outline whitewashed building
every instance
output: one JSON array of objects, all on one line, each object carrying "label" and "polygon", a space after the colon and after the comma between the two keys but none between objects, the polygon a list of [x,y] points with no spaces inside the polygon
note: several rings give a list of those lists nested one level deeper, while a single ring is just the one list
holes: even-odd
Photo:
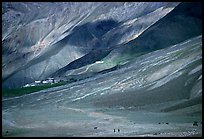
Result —
[{"label": "whitewashed building", "polygon": [[22,87],[30,87],[30,84],[27,84]]},{"label": "whitewashed building", "polygon": [[40,84],[42,82],[38,80],[34,82],[37,84]]},{"label": "whitewashed building", "polygon": [[44,84],[47,84],[49,82],[46,80],[41,82]]}]

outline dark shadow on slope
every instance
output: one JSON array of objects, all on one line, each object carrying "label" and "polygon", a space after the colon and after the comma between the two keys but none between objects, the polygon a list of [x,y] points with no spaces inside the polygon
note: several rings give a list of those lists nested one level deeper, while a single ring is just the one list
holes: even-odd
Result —
[{"label": "dark shadow on slope", "polygon": [[169,112],[184,108],[186,108],[194,105],[201,104],[202,104],[202,96],[200,96],[190,99],[186,100],[183,102],[181,102],[172,106],[170,106],[166,108],[161,110],[163,112]]},{"label": "dark shadow on slope", "polygon": [[58,76],[62,76],[63,74],[69,70],[75,69],[85,66],[89,64],[91,64],[95,62],[100,60],[109,54],[111,50],[109,49],[103,49],[99,50],[94,50],[82,57],[70,63],[66,66],[62,68],[50,76],[53,77]]},{"label": "dark shadow on slope", "polygon": [[129,50],[125,50],[129,53],[133,53],[141,51],[152,51],[160,49],[171,46],[186,40],[188,39],[202,34],[202,3],[200,2],[183,2],[176,7],[168,14],[163,18],[157,22],[148,29],[137,38],[134,40],[126,44]]},{"label": "dark shadow on slope", "polygon": [[112,29],[119,25],[118,22],[113,20],[114,19],[110,19],[108,20],[101,20],[99,21],[86,23],[80,26],[75,27],[72,32],[69,36],[67,43],[71,45],[83,47],[90,47],[96,49],[103,47],[107,47],[102,45],[103,44],[101,41],[104,34],[105,34]]},{"label": "dark shadow on slope", "polygon": [[63,40],[66,40],[66,43],[79,47],[83,47],[89,49],[91,49],[89,53],[82,57],[70,63],[64,67],[60,69],[56,72],[51,75],[52,76],[59,76],[63,75],[66,71],[73,69],[76,69],[95,62],[102,59],[103,58],[108,55],[113,48],[110,48],[102,42],[102,38],[104,34],[105,34],[112,29],[118,26],[118,23],[115,21],[111,19],[109,20],[104,20],[98,21],[91,23],[87,23],[77,27],[73,29],[72,33],[67,37]]}]

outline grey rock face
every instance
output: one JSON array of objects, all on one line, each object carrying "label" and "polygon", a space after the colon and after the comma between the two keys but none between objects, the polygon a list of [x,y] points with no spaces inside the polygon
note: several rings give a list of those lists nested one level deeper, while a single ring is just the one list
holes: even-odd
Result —
[{"label": "grey rock face", "polygon": [[[84,71],[91,66],[90,70],[83,74],[94,74],[127,62],[139,55],[178,43],[187,39],[201,34],[201,7],[199,3],[195,4],[181,3],[175,3],[161,2],[157,3],[147,2],[134,2],[94,3],[71,3],[67,2],[63,3],[3,3],[2,7],[3,9],[2,22],[3,30],[2,34],[3,52],[2,59],[3,85],[4,88],[12,88],[19,87],[27,83],[40,79],[44,79],[51,76],[56,77],[63,77],[70,76],[70,71],[80,76],[80,71]],[[104,60],[105,64],[94,64],[96,61]],[[192,7],[196,7],[196,11],[192,10]]]},{"label": "grey rock face", "polygon": [[[2,69],[3,75],[4,87],[18,87],[27,82],[30,82],[36,79],[43,79],[55,72],[59,69],[64,67],[73,61],[89,53],[93,49],[102,49],[124,43],[136,35],[141,33],[151,25],[171,11],[179,3],[151,3],[131,2],[123,3],[125,2],[113,3],[74,3],[70,2],[60,3],[24,3],[12,2],[8,3],[6,2],[2,4],[3,13],[2,18],[2,23],[3,61]],[[16,83],[15,78],[20,79],[22,83]],[[152,18],[151,16],[158,14]]]}]

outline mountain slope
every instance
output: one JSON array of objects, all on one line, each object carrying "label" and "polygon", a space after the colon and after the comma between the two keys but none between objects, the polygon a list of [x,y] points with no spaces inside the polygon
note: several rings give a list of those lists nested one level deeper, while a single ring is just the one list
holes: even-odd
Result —
[{"label": "mountain slope", "polygon": [[127,3],[121,2],[117,3],[38,3],[9,3],[3,3],[3,13],[2,17],[3,33],[2,37],[3,47],[3,63],[2,67],[3,77],[3,88],[15,88],[34,81],[34,80],[45,79],[58,70],[64,67],[75,60],[83,57],[94,49],[98,53],[101,49],[112,48],[116,45],[121,44],[137,36],[172,10],[179,3],[158,2],[160,3],[143,3],[139,2]]},{"label": "mountain slope", "polygon": [[[111,51],[107,56],[100,60],[104,62],[100,64],[96,63],[91,63],[92,65],[88,65],[82,68],[80,68],[79,72],[73,70],[69,72],[70,68],[65,68],[68,70],[63,69],[64,72],[58,73],[58,75],[63,76],[71,76],[70,72],[75,75],[79,75],[81,73],[86,74],[93,74],[109,68],[112,68],[118,65],[120,65],[132,60],[133,58],[143,54],[170,46],[179,43],[188,39],[202,34],[202,7],[201,3],[192,3],[186,2],[188,3],[182,3],[180,4],[165,16],[149,27],[137,37],[124,44],[121,44]],[[83,71],[87,71],[87,67],[89,72],[81,72]],[[100,68],[96,68],[96,66],[100,66]],[[146,23],[148,21],[145,17]],[[114,36],[112,40],[114,41]]]}]

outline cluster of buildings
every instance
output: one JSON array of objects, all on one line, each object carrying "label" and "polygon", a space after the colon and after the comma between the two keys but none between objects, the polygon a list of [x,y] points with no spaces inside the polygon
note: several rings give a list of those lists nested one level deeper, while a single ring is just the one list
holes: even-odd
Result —
[{"label": "cluster of buildings", "polygon": [[27,84],[22,87],[25,87],[36,86],[45,84],[49,84],[58,83],[58,81],[53,78],[49,78],[45,80],[40,81],[42,80],[37,80],[33,83]]}]

